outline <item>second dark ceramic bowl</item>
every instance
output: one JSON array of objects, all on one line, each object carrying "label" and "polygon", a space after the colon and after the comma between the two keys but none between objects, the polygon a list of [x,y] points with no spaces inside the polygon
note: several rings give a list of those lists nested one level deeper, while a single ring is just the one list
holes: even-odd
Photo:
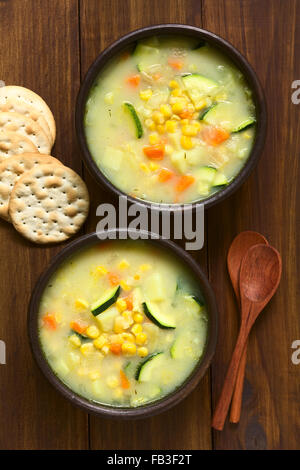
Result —
[{"label": "second dark ceramic bowl", "polygon": [[[187,25],[173,24],[162,24],[136,30],[120,38],[102,52],[90,67],[83,81],[77,98],[75,122],[77,135],[85,164],[92,175],[100,185],[105,187],[115,195],[120,196],[127,196],[128,200],[133,203],[139,202],[149,207],[154,207],[159,205],[153,202],[134,198],[126,194],[114,185],[102,172],[95,162],[89,150],[85,134],[84,121],[86,102],[93,84],[110,59],[135,42],[156,35],[165,35],[186,36],[203,40],[217,48],[234,63],[243,74],[252,93],[256,109],[256,116],[257,120],[255,140],[250,154],[243,168],[228,186],[207,198],[192,203],[193,208],[201,203],[207,208],[225,199],[240,187],[249,175],[255,166],[263,149],[266,134],[267,120],[266,106],[263,91],[259,81],[254,71],[247,61],[234,46],[220,37],[208,31]],[[182,205],[177,204],[171,204],[172,210],[182,209]],[[169,208],[169,204],[161,204],[160,208]]]},{"label": "second dark ceramic bowl", "polygon": [[[149,417],[162,412],[174,406],[186,397],[197,385],[211,363],[215,350],[217,338],[217,308],[214,294],[206,277],[198,265],[188,253],[174,243],[164,239],[151,240],[148,233],[149,240],[147,242],[167,251],[186,266],[198,284],[204,299],[208,316],[208,334],[204,353],[187,379],[171,393],[157,401],[146,404],[136,408],[115,407],[94,402],[76,393],[58,378],[47,361],[40,342],[39,336],[38,317],[41,298],[46,287],[51,277],[57,270],[61,264],[81,250],[103,242],[97,236],[104,236],[104,231],[98,234],[94,233],[83,236],[72,242],[57,255],[46,270],[40,277],[32,294],[28,311],[28,331],[31,348],[35,359],[42,372],[53,386],[67,399],[84,410],[101,416],[122,419],[131,419]],[[107,231],[106,235],[113,235],[118,239],[121,232],[128,238],[138,232],[132,229],[116,229]]]}]

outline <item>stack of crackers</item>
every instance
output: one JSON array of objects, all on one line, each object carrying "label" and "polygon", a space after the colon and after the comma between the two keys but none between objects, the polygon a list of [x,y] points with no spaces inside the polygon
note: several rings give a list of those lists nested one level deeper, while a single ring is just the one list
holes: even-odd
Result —
[{"label": "stack of crackers", "polygon": [[32,91],[18,86],[5,86],[0,89],[0,217],[9,222],[25,237],[36,243],[51,243],[60,242],[68,238],[78,231],[87,217],[89,206],[89,195],[85,184],[78,174],[71,169],[65,166],[57,159],[50,155],[56,134],[56,127],[53,115],[49,107],[41,97]]}]

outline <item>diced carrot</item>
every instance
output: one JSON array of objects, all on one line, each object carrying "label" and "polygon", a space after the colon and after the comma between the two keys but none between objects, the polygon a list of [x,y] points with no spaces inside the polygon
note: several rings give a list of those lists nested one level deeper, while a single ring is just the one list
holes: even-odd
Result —
[{"label": "diced carrot", "polygon": [[183,66],[183,61],[175,57],[169,57],[168,59],[168,63],[173,69],[177,70],[181,70]]},{"label": "diced carrot", "polygon": [[83,334],[86,330],[89,324],[81,320],[77,320],[75,321],[71,321],[70,324],[70,328],[80,334]]},{"label": "diced carrot", "polygon": [[126,79],[126,81],[130,86],[137,87],[139,85],[140,81],[140,75],[138,74],[130,76]]},{"label": "diced carrot", "polygon": [[121,354],[122,346],[120,343],[111,343],[109,347],[111,352],[116,355],[120,355]]},{"label": "diced carrot", "polygon": [[168,181],[174,176],[174,172],[166,168],[162,168],[159,172],[158,177],[159,182],[164,182]]},{"label": "diced carrot", "polygon": [[57,327],[57,322],[54,314],[50,313],[48,313],[44,315],[43,320],[44,325],[49,329],[55,330]]},{"label": "diced carrot", "polygon": [[193,116],[193,112],[187,109],[183,110],[179,115],[179,117],[182,119],[191,119]]},{"label": "diced carrot", "polygon": [[130,383],[127,377],[123,371],[121,369],[120,372],[121,386],[123,389],[127,389],[130,388]]},{"label": "diced carrot", "polygon": [[190,175],[184,175],[182,176],[181,176],[176,185],[176,191],[181,192],[185,191],[185,190],[193,184],[195,180],[194,176]]},{"label": "diced carrot", "polygon": [[156,160],[161,160],[164,158],[165,148],[164,144],[160,143],[161,144],[150,145],[152,146],[147,146],[143,147],[143,151],[146,156],[151,159]]},{"label": "diced carrot", "polygon": [[126,302],[127,310],[132,310],[133,308],[133,301],[132,294],[129,294],[128,296],[124,298],[125,302]]},{"label": "diced carrot", "polygon": [[120,277],[117,273],[109,272],[108,274],[108,278],[111,285],[114,286],[118,285],[120,282]]},{"label": "diced carrot", "polygon": [[152,75],[152,78],[156,81],[158,81],[161,77],[162,75],[160,73],[156,73]]},{"label": "diced carrot", "polygon": [[216,146],[220,144],[229,138],[230,134],[225,130],[221,128],[215,127],[205,127],[207,128],[203,129],[202,136],[203,140],[210,145]]}]

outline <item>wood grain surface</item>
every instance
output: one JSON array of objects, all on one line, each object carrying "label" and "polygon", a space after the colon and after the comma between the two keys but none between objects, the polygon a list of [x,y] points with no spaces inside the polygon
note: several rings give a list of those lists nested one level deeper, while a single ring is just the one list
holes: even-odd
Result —
[{"label": "wood grain surface", "polygon": [[[168,22],[191,24],[213,31],[228,40],[244,54],[259,75],[266,93],[269,121],[267,143],[258,167],[239,191],[223,203],[206,212],[207,234],[204,250],[194,255],[208,275],[216,294],[220,311],[220,332],[217,351],[212,367],[194,392],[182,404],[162,415],[146,420],[122,423],[90,416],[71,405],[54,391],[38,370],[32,359],[28,344],[26,326],[26,311],[31,291],[37,278],[54,254],[61,249],[62,245],[51,248],[33,246],[17,235],[8,223],[0,222],[0,339],[5,341],[7,349],[7,365],[0,365],[0,449],[296,449],[300,447],[299,367],[291,363],[291,343],[300,337],[299,308],[299,216],[299,164],[300,132],[299,115],[300,107],[291,103],[291,83],[300,77],[300,0],[30,0],[0,0],[0,29],[1,45],[0,78],[7,83],[26,86],[41,94],[53,110],[57,125],[57,141],[52,153],[84,176],[91,193],[92,209],[84,231],[96,230],[95,209],[100,202],[112,200],[110,195],[94,183],[81,164],[74,128],[75,102],[80,83],[90,64],[105,47],[120,36],[139,27]],[[256,326],[250,341],[241,423],[237,426],[226,424],[223,433],[210,431],[211,410],[218,397],[237,334],[238,315],[225,264],[226,254],[231,241],[238,232],[247,228],[262,232],[283,255],[283,278],[278,292]]]}]

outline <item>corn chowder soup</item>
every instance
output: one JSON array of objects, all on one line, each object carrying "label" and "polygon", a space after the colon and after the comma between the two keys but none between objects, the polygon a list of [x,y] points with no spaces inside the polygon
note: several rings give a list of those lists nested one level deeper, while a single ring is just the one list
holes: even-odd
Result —
[{"label": "corn chowder soup", "polygon": [[98,78],[92,88],[86,105],[85,130],[89,149],[96,163],[108,179],[117,187],[131,196],[150,201],[166,203],[184,203],[206,198],[230,183],[244,165],[250,153],[255,136],[255,110],[250,91],[240,71],[219,52],[208,44],[198,44],[191,39],[172,39],[160,38],[139,42],[132,51],[123,53],[111,61]]},{"label": "corn chowder soup", "polygon": [[204,351],[207,333],[207,316],[199,290],[181,264],[155,247],[142,242],[117,241],[103,243],[78,253],[60,268],[49,282],[41,301],[39,315],[39,328],[41,345],[51,368],[66,385],[79,394],[93,401],[118,406],[135,407],[160,398],[175,390],[191,373]]}]

